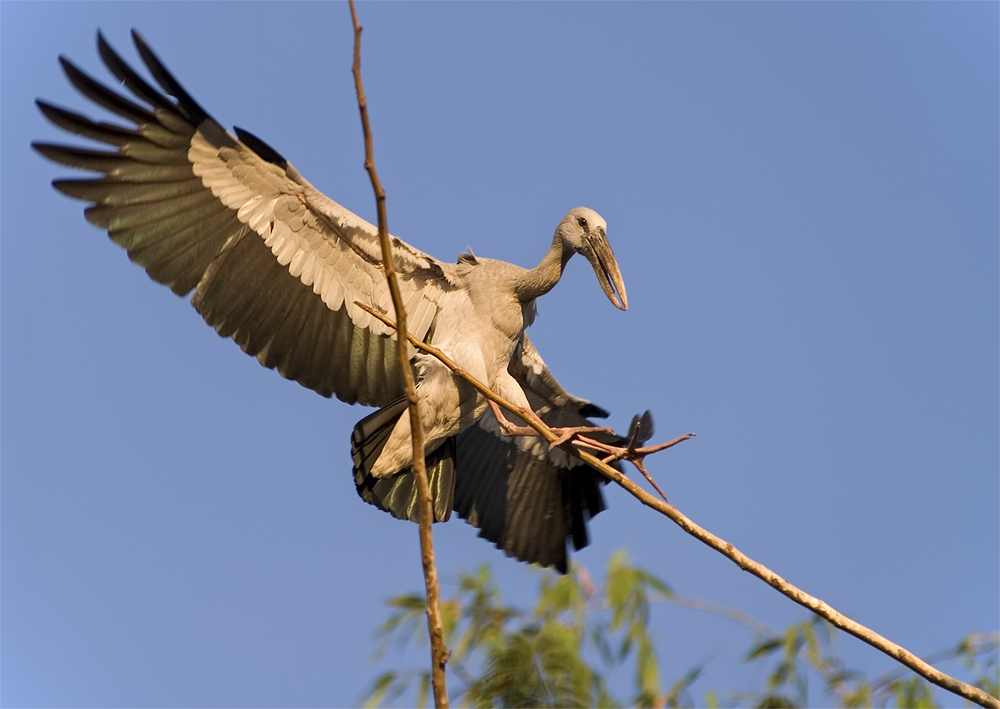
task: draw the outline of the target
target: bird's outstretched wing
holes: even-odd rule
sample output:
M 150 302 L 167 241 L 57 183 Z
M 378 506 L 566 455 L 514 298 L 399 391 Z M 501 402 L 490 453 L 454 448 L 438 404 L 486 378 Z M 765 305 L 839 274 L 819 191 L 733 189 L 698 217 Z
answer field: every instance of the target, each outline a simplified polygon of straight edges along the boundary
M 154 279 L 183 296 L 194 290 L 193 304 L 209 324 L 263 364 L 321 394 L 364 404 L 385 405 L 403 393 L 394 332 L 355 304 L 355 300 L 391 313 L 376 228 L 317 191 L 275 149 L 238 127 L 234 138 L 190 97 L 137 33 L 133 31 L 136 48 L 160 89 L 147 82 L 98 35 L 98 50 L 109 71 L 145 106 L 102 85 L 61 56 L 60 60 L 70 82 L 87 98 L 127 121 L 126 127 L 94 120 L 38 100 L 42 113 L 61 129 L 114 147 L 111 152 L 35 142 L 37 151 L 59 164 L 101 173 L 97 178 L 53 181 L 65 195 L 92 203 L 85 211 L 88 221 L 104 229 Z M 424 339 L 431 329 L 441 296 L 455 288 L 450 267 L 394 238 L 394 255 L 412 333 Z

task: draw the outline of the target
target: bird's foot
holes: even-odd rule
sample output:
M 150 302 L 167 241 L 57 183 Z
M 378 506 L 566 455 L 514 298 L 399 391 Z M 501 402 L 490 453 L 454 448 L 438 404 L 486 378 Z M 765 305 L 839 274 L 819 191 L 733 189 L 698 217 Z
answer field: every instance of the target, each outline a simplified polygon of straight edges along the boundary
M 564 427 L 550 427 L 532 411 L 526 411 L 534 420 L 538 424 L 555 435 L 557 439 L 550 441 L 550 449 L 588 433 L 604 432 L 613 434 L 612 430 L 606 427 L 586 426 Z M 502 433 L 507 436 L 533 436 L 538 435 L 537 431 L 529 426 L 518 426 L 509 421 L 496 403 L 490 399 L 489 403 Z
M 551 428 L 549 429 L 559 437 L 550 442 L 550 448 L 554 448 L 567 442 L 572 441 L 586 445 L 591 439 L 584 437 L 583 434 L 594 433 L 608 433 L 613 435 L 614 431 L 607 427 L 585 426 L 578 426 L 574 427 L 565 427 Z
M 652 478 L 644 466 L 644 460 L 647 455 L 669 448 L 695 436 L 694 432 L 686 434 L 668 442 L 651 446 L 637 446 L 637 429 L 632 435 L 627 446 L 623 447 L 610 447 L 603 462 L 608 463 L 621 459 L 631 462 L 642 474 L 657 491 L 664 501 L 668 501 L 666 496 L 662 490 Z
M 553 428 L 544 423 L 532 410 L 526 412 L 540 425 L 554 434 L 556 438 L 550 442 L 550 448 L 558 446 L 570 441 L 578 447 L 591 449 L 602 455 L 602 462 L 609 463 L 619 460 L 629 461 L 640 471 L 666 502 L 667 497 L 645 468 L 644 461 L 646 456 L 674 446 L 695 436 L 694 432 L 686 434 L 668 442 L 651 446 L 639 446 L 639 443 L 648 439 L 648 434 L 643 435 L 641 422 L 635 421 L 627 444 L 623 446 L 601 442 L 583 434 L 599 432 L 614 434 L 612 429 L 604 427 L 585 426 Z M 500 427 L 502 434 L 510 436 L 521 436 L 538 435 L 536 430 L 528 426 L 518 426 L 510 422 L 496 403 L 490 400 L 489 404 Z M 651 426 L 651 420 L 645 424 Z
M 611 463 L 617 460 L 625 460 L 631 462 L 643 475 L 657 491 L 663 499 L 667 500 L 666 495 L 649 474 L 644 465 L 644 460 L 647 455 L 669 448 L 693 437 L 693 433 L 686 434 L 668 442 L 651 446 L 640 446 L 652 435 L 652 421 L 647 411 L 646 415 L 634 419 L 627 444 L 623 446 L 609 444 L 582 437 L 576 441 L 577 445 L 588 447 L 603 455 L 602 459 L 603 463 Z

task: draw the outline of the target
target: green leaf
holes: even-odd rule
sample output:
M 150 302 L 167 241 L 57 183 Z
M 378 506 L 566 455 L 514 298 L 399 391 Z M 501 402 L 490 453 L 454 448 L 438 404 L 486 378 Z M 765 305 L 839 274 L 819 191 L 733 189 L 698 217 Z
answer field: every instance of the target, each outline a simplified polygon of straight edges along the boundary
M 768 677 L 767 686 L 768 691 L 772 691 L 789 683 L 789 681 L 794 675 L 794 669 L 792 664 L 787 661 L 781 661 L 777 666 L 770 676 Z
M 766 695 L 754 706 L 758 709 L 793 709 L 799 705 L 791 699 L 782 695 Z
M 638 646 L 637 671 L 637 682 L 644 696 L 653 699 L 658 698 L 661 692 L 660 675 L 655 651 L 647 636 L 643 636 L 639 641 Z
M 441 599 L 439 603 L 442 626 L 446 643 L 449 645 L 453 644 L 455 632 L 461 619 L 462 609 L 461 603 L 457 600 L 453 599 Z
M 389 689 L 396 680 L 396 672 L 388 671 L 376 678 L 369 693 L 369 697 L 365 703 L 365 707 L 375 707 L 382 703 Z
M 895 704 L 900 709 L 935 709 L 937 706 L 934 700 L 929 684 L 919 676 L 914 676 L 906 680 L 900 680 L 893 683 Z
M 782 647 L 782 641 L 777 639 L 764 639 L 752 646 L 751 649 L 744 658 L 745 663 L 770 654 Z
M 431 680 L 430 673 L 426 673 L 421 676 L 418 683 L 418 693 L 417 706 L 421 708 L 427 706 L 428 697 L 430 689 Z
M 808 651 L 808 657 L 810 662 L 814 665 L 819 665 L 821 656 L 819 644 L 813 624 L 802 627 L 802 635 L 805 641 Z
M 614 555 L 609 565 L 606 587 L 607 602 L 612 614 L 611 629 L 615 630 L 620 626 L 629 608 L 628 601 L 632 594 L 635 579 L 633 574 L 629 574 L 623 567 L 624 557 L 623 553 L 619 552 Z
M 719 705 L 718 700 L 716 693 L 712 690 L 707 690 L 705 694 L 705 705 L 706 709 L 718 709 Z
M 585 602 L 583 593 L 575 576 L 570 574 L 556 578 L 553 574 L 546 574 L 543 578 L 541 592 L 533 614 L 541 621 L 553 620 L 565 613 L 578 618 L 583 614 Z
M 801 624 L 796 624 L 789 627 L 785 634 L 783 643 L 786 659 L 793 659 L 803 645 L 802 628 Z
M 638 568 L 636 571 L 638 579 L 642 584 L 651 588 L 665 598 L 670 598 L 675 594 L 668 584 L 649 572 Z
M 424 596 L 412 594 L 389 598 L 385 604 L 395 610 L 383 623 L 376 632 L 376 639 L 379 641 L 373 654 L 373 659 L 377 660 L 387 652 L 390 645 L 392 636 L 396 636 L 398 650 L 402 649 L 413 637 L 426 641 L 426 634 L 421 635 L 418 631 L 420 624 L 424 622 L 426 607 Z
M 364 707 L 373 707 L 392 702 L 405 692 L 413 681 L 424 675 L 430 676 L 426 671 L 419 673 L 412 672 L 402 675 L 389 671 L 379 676 L 373 684 L 368 697 L 364 703 Z
M 867 681 L 863 681 L 854 691 L 842 695 L 842 702 L 845 707 L 869 707 L 873 705 L 872 696 L 872 687 Z

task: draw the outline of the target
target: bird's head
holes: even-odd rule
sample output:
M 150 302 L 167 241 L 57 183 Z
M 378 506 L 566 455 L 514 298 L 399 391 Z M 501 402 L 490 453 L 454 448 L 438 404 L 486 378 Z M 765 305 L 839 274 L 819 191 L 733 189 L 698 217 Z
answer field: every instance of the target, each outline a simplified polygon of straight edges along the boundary
M 605 220 L 593 210 L 583 207 L 578 207 L 569 211 L 560 223 L 557 232 L 567 247 L 585 256 L 591 264 L 606 295 L 617 308 L 627 311 L 627 296 L 622 275 L 606 235 L 607 226 Z

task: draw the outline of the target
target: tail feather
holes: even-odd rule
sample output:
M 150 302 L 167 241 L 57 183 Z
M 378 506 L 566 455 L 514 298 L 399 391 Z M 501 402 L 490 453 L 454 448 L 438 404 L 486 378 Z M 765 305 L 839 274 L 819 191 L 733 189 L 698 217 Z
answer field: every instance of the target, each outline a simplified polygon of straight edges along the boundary
M 353 472 L 357 490 L 363 500 L 403 520 L 420 521 L 419 494 L 412 468 L 408 467 L 390 476 L 378 477 L 371 475 L 371 468 L 382 452 L 396 423 L 407 407 L 406 398 L 400 398 L 358 422 L 352 435 L 352 458 L 354 462 Z M 455 442 L 453 437 L 446 440 L 425 456 L 427 470 L 432 496 L 435 522 L 449 520 L 453 504 L 455 484 Z

